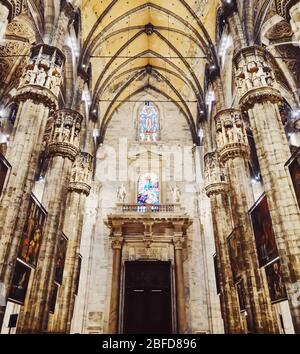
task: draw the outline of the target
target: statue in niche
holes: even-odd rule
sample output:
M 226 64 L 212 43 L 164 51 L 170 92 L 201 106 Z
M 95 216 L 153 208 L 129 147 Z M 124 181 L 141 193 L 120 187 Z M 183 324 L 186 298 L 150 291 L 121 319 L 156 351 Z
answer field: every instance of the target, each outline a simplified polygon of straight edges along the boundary
M 123 183 L 122 185 L 118 187 L 117 192 L 117 199 L 119 203 L 124 203 L 125 201 L 126 195 L 127 195 L 125 186 L 124 185 Z
M 234 142 L 234 137 L 233 132 L 231 128 L 228 128 L 226 132 L 228 140 L 228 143 L 230 143 Z
M 181 192 L 176 183 L 175 185 L 172 189 L 173 201 L 173 203 L 180 203 L 181 197 Z
M 41 67 L 39 71 L 38 76 L 36 81 L 38 82 L 35 82 L 39 85 L 44 86 L 47 76 L 46 72 L 44 68 L 45 67 Z

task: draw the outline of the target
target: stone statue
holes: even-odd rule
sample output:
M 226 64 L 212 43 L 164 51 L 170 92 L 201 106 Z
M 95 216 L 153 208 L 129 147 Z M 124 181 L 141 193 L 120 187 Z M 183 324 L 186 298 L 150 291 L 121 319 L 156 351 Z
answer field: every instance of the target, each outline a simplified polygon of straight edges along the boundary
M 117 192 L 117 198 L 119 203 L 124 203 L 125 201 L 126 195 L 127 195 L 125 186 L 124 185 L 123 183 L 122 185 L 118 187 Z
M 176 183 L 175 186 L 172 188 L 173 200 L 174 203 L 180 203 L 181 195 L 180 189 L 178 187 Z
M 36 82 L 39 85 L 44 86 L 47 76 L 47 73 L 46 73 L 44 68 L 42 66 L 39 71 L 39 72 Z

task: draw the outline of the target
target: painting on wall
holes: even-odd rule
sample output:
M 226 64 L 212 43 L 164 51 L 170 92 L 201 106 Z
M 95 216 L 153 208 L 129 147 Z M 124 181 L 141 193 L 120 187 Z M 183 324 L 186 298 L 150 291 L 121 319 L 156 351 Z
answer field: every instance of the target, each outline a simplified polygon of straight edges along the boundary
M 236 228 L 229 237 L 227 241 L 231 266 L 234 282 L 237 283 L 241 277 L 242 267 L 242 263 L 243 257 L 241 245 L 239 241 L 238 235 L 238 231 Z
M 9 164 L 2 154 L 0 152 L 0 195 L 1 195 L 5 185 L 6 179 L 8 175 L 10 169 L 10 165 Z
M 278 257 L 278 251 L 275 239 L 274 230 L 273 232 L 272 222 L 269 210 L 268 202 L 266 197 L 264 194 L 258 201 L 255 205 L 250 211 L 250 216 L 254 233 L 256 244 L 258 259 L 260 267 L 266 266 L 265 265 Z
M 55 275 L 55 281 L 60 284 L 62 284 L 64 267 L 65 263 L 66 254 L 67 250 L 67 245 L 68 241 L 65 235 L 63 233 L 60 238 L 58 248 L 56 260 Z
M 300 207 L 300 156 L 299 156 L 296 158 L 290 163 L 289 168 L 290 173 L 294 188 L 295 192 L 299 207 Z
M 75 284 L 75 295 L 78 295 L 79 287 L 80 278 L 81 270 L 82 261 L 82 257 L 80 254 L 78 257 L 78 265 L 76 277 Z
M 37 262 L 44 230 L 45 223 L 47 215 L 43 207 L 37 201 L 32 195 L 30 198 L 28 213 L 27 216 L 27 220 L 24 228 L 23 235 L 19 252 L 19 258 L 28 264 L 32 266 L 36 266 Z
M 284 301 L 287 299 L 287 294 L 281 271 L 281 265 L 279 260 L 276 261 L 270 264 L 265 268 L 267 279 L 270 296 L 272 303 Z
M 238 295 L 239 303 L 240 307 L 240 311 L 242 312 L 246 310 L 246 295 L 244 283 L 244 282 L 243 278 L 241 281 L 237 283 L 236 287 Z
M 52 289 L 51 293 L 50 300 L 49 312 L 53 314 L 54 314 L 57 300 L 59 286 L 58 285 L 54 283 Z
M 12 284 L 11 290 L 9 295 L 9 299 L 14 302 L 16 302 L 20 304 L 24 304 L 30 276 L 31 268 L 24 264 L 18 260 L 17 261 L 15 267 Z
M 220 279 L 220 275 L 219 271 L 218 266 L 217 254 L 216 253 L 213 257 L 214 263 L 215 274 L 216 284 L 217 294 L 220 295 L 221 293 Z

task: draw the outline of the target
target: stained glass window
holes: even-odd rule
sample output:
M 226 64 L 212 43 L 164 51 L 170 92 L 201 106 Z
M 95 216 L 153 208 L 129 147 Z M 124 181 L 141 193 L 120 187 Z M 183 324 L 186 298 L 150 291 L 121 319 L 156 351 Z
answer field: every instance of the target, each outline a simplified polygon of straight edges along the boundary
M 138 183 L 138 204 L 143 205 L 148 204 L 152 204 L 156 205 L 159 204 L 159 181 L 157 175 L 153 174 L 145 174 L 140 177 Z
M 159 133 L 158 114 L 157 110 L 154 105 L 150 102 L 146 102 L 140 112 L 139 127 L 139 135 L 140 141 L 145 142 L 155 142 L 159 140 Z

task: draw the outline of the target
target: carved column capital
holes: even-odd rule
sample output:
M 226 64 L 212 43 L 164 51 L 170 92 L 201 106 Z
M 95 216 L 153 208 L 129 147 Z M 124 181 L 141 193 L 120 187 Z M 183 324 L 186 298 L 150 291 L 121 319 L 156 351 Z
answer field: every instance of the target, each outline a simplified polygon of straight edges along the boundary
M 221 162 L 224 163 L 229 159 L 241 156 L 247 158 L 249 155 L 249 148 L 246 130 L 245 125 L 242 118 L 241 111 L 237 109 L 226 109 L 217 113 L 215 117 L 216 131 L 216 138 L 219 155 Z
M 119 236 L 115 236 L 115 235 L 111 237 L 111 241 L 112 249 L 117 250 L 121 250 L 123 246 L 124 240 L 124 238 L 118 235 Z
M 80 113 L 72 110 L 67 109 L 63 109 L 55 112 L 53 117 L 51 131 L 49 135 L 49 139 L 46 148 L 47 154 L 51 156 L 60 156 L 68 158 L 73 161 L 74 161 L 79 152 L 79 136 L 81 128 L 81 123 L 83 118 Z
M 233 60 L 235 71 L 235 75 L 238 91 L 240 98 L 240 103 L 243 109 L 248 109 L 256 103 L 260 101 L 274 101 L 278 102 L 282 101 L 282 97 L 277 88 L 274 70 L 274 61 L 271 54 L 264 48 L 260 46 L 250 46 L 242 49 L 236 53 Z
M 181 235 L 177 235 L 173 237 L 173 242 L 175 251 L 176 250 L 183 250 L 185 241 L 185 238 Z
M 93 163 L 93 157 L 89 153 L 81 152 L 76 157 L 74 163 L 72 167 L 71 176 L 69 187 L 69 191 L 86 194 L 87 196 L 90 194 L 91 186 L 92 173 Z
M 29 99 L 33 100 L 36 103 L 42 103 L 48 106 L 52 109 L 56 109 L 58 96 L 62 79 L 62 74 L 65 58 L 62 52 L 57 48 L 44 44 L 40 44 L 32 48 L 29 60 L 24 69 L 19 85 L 16 97 L 16 101 L 23 101 Z
M 221 164 L 219 160 L 218 152 L 213 152 L 208 154 L 204 156 L 205 168 L 205 190 L 208 197 L 209 197 L 215 194 L 220 194 L 228 192 L 228 186 L 226 177 Z

